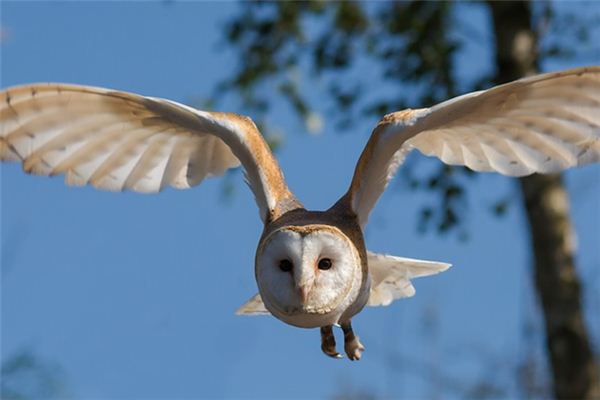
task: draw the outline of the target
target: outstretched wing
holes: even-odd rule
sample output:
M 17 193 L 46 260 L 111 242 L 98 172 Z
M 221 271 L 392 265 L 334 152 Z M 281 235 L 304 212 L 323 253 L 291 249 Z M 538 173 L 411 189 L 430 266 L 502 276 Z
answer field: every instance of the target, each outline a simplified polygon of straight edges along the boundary
M 452 264 L 430 261 L 420 260 L 375 253 L 367 252 L 368 265 L 372 280 L 370 293 L 368 301 L 368 306 L 386 306 L 395 300 L 408 297 L 412 297 L 415 293 L 415 289 L 411 283 L 411 279 L 436 274 L 444 271 L 449 268 Z
M 427 109 L 407 110 L 387 115 L 379 122 L 359 159 L 350 188 L 344 198 L 358 217 L 361 227 L 365 225 L 371 210 L 409 151 L 416 148 L 426 155 L 435 156 L 450 165 L 464 165 L 476 171 L 494 171 L 511 176 L 523 176 L 537 172 L 551 173 L 575 166 L 598 162 L 600 158 L 600 67 L 595 66 L 533 76 L 487 90 L 463 95 Z
M 76 185 L 90 184 L 97 188 L 115 191 L 130 190 L 141 192 L 157 192 L 167 186 L 183 189 L 199 184 L 205 177 L 221 175 L 228 169 L 242 164 L 250 187 L 254 194 L 259 207 L 261 218 L 265 221 L 289 206 L 295 206 L 297 202 L 287 187 L 279 167 L 266 143 L 251 120 L 235 114 L 200 111 L 172 101 L 94 87 L 59 84 L 34 84 L 6 89 L 0 92 L 0 160 L 21 161 L 26 172 L 42 175 L 64 174 L 67 184 Z

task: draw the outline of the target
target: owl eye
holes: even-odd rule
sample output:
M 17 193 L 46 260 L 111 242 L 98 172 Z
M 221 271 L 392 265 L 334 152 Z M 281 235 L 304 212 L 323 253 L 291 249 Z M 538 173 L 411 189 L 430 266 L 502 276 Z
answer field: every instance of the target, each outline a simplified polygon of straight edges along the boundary
M 318 267 L 320 270 L 327 270 L 331 268 L 332 264 L 332 263 L 331 259 L 327 258 L 321 258 L 323 259 L 319 260 Z
M 288 259 L 282 259 L 279 263 L 279 267 L 282 271 L 287 272 L 291 271 L 293 268 L 293 263 Z

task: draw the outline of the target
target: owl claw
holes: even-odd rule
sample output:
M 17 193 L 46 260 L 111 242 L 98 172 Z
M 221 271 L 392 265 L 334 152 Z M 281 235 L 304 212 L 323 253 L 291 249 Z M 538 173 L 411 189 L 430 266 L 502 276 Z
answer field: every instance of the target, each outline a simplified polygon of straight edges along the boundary
M 346 341 L 344 348 L 346 353 L 348 357 L 351 361 L 360 360 L 362 353 L 366 349 L 355 335 L 351 341 Z
M 338 359 L 343 358 L 341 354 L 337 352 L 336 347 L 335 339 L 333 333 L 332 326 L 321 327 L 321 342 L 322 340 L 321 348 L 324 354 L 330 357 Z
M 360 359 L 365 348 L 359 340 L 358 336 L 354 335 L 350 322 L 343 324 L 341 326 L 344 333 L 344 349 L 346 354 L 351 361 L 356 361 Z M 344 356 L 337 352 L 335 338 L 333 334 L 333 330 L 331 325 L 323 327 L 320 328 L 321 335 L 321 348 L 324 354 L 332 358 L 340 359 Z
M 332 353 L 327 352 L 324 350 L 323 349 L 324 354 L 332 358 L 339 359 L 343 358 L 343 356 L 339 353 L 336 351 L 335 351 Z
M 365 349 L 365 348 L 359 340 L 358 336 L 356 336 L 353 332 L 350 321 L 346 324 L 341 324 L 342 329 L 344 333 L 344 348 L 346 353 L 348 357 L 351 361 L 355 361 L 360 360 L 362 353 Z

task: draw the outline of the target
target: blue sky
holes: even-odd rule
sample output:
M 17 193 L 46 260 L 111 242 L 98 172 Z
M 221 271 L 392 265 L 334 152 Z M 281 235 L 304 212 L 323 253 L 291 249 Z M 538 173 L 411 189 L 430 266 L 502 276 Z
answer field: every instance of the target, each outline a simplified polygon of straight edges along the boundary
M 117 194 L 64 186 L 61 176 L 51 179 L 24 175 L 18 165 L 1 165 L 2 296 L 2 361 L 26 348 L 62 368 L 68 393 L 77 398 L 325 398 L 353 391 L 367 391 L 381 396 L 420 397 L 446 392 L 435 370 L 421 365 L 436 365 L 442 373 L 468 383 L 489 374 L 490 359 L 511 367 L 526 352 L 542 352 L 540 347 L 531 350 L 521 334 L 529 321 L 540 326 L 530 289 L 528 237 L 521 209 L 513 206 L 503 219 L 494 218 L 488 210 L 496 197 L 515 192 L 512 180 L 489 173 L 473 180 L 469 198 L 469 241 L 464 244 L 452 236 L 418 235 L 415 229 L 419 206 L 429 198 L 406 190 L 397 181 L 380 200 L 365 234 L 369 250 L 398 255 L 451 262 L 455 267 L 440 275 L 415 281 L 417 295 L 386 308 L 368 308 L 354 320 L 355 329 L 368 349 L 359 363 L 326 359 L 320 352 L 318 331 L 293 328 L 269 317 L 235 317 L 233 311 L 256 292 L 252 257 L 262 228 L 255 205 L 238 172 L 229 176 L 236 190 L 233 199 L 223 200 L 223 180 L 212 179 L 189 191 L 167 190 L 159 195 Z M 175 3 L 53 3 L 4 1 L 1 6 L 1 26 L 6 33 L 1 50 L 1 87 L 46 80 L 110 87 L 183 102 L 211 94 L 217 82 L 232 73 L 237 59 L 222 44 L 223 24 L 239 7 L 231 2 Z M 268 119 L 285 134 L 285 145 L 277 155 L 292 190 L 311 209 L 327 208 L 346 190 L 355 163 L 376 120 L 368 120 L 346 135 L 327 130 L 320 136 L 310 136 L 288 108 L 278 105 Z M 600 281 L 600 167 L 592 166 L 565 173 L 578 240 L 578 264 L 586 285 L 585 302 L 596 344 L 599 337 Z M 505 367 L 491 375 L 513 385 L 515 371 Z M 244 113 L 236 99 L 228 98 L 221 106 L 223 110 Z M 466 57 L 482 57 L 481 49 L 471 49 Z M 437 161 L 428 159 L 421 167 L 432 168 Z M 478 64 L 465 59 L 464 66 Z M 481 364 L 482 353 L 489 362 Z

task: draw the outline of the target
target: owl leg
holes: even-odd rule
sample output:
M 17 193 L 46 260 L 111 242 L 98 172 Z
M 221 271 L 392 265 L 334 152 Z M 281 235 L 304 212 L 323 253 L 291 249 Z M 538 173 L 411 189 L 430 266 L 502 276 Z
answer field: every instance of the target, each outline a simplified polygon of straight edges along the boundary
M 320 328 L 321 338 L 321 348 L 324 354 L 331 357 L 336 358 L 342 358 L 342 356 L 337 352 L 336 347 L 335 338 L 333 332 L 332 325 L 328 325 Z
M 351 323 L 350 321 L 340 324 L 342 329 L 344 333 L 344 348 L 346 353 L 350 360 L 360 360 L 362 352 L 366 349 L 359 340 L 358 336 L 355 335 L 352 329 Z

